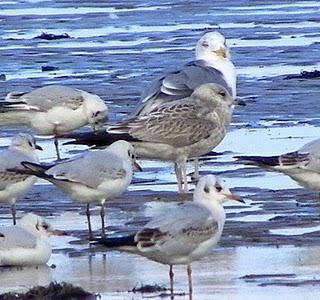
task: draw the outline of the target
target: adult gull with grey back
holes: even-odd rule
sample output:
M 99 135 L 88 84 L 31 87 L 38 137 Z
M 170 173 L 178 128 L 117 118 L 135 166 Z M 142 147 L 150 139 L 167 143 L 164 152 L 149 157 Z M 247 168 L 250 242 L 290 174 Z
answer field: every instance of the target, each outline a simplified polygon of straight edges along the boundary
M 135 253 L 157 262 L 171 266 L 169 271 L 171 294 L 173 294 L 173 265 L 187 265 L 189 284 L 189 294 L 192 295 L 192 284 L 191 263 L 204 257 L 209 254 L 213 247 L 217 244 L 221 237 L 225 221 L 225 213 L 222 203 L 229 200 L 244 201 L 232 194 L 228 188 L 214 175 L 208 175 L 201 177 L 195 189 L 192 202 L 186 202 L 179 205 L 174 209 L 171 208 L 163 211 L 146 224 L 143 228 L 132 234 L 126 236 L 102 238 L 97 242 L 112 249 L 116 249 Z
M 27 93 L 18 93 L 14 92 L 8 94 L 4 101 L 0 102 L 0 126 L 28 126 L 36 133 L 42 135 L 54 135 L 55 146 L 58 159 L 60 159 L 57 137 L 62 134 L 68 133 L 89 123 L 94 130 L 100 128 L 107 115 L 108 111 L 107 107 L 103 100 L 98 96 L 85 91 L 61 85 L 52 85 L 39 88 Z
M 87 207 L 86 211 L 90 238 L 92 238 L 92 232 L 89 207 L 91 203 L 98 203 L 101 205 L 100 214 L 102 226 L 101 233 L 103 237 L 105 234 L 105 211 L 104 207 L 106 201 L 121 195 L 127 188 L 131 182 L 133 173 L 133 168 L 140 170 L 140 166 L 135 162 L 135 151 L 131 144 L 125 141 L 116 141 L 105 150 L 93 151 L 87 151 L 75 157 L 48 165 L 44 165 L 27 162 L 22 162 L 22 165 L 26 168 L 23 173 L 31 174 L 47 180 L 57 186 L 75 202 L 86 203 Z

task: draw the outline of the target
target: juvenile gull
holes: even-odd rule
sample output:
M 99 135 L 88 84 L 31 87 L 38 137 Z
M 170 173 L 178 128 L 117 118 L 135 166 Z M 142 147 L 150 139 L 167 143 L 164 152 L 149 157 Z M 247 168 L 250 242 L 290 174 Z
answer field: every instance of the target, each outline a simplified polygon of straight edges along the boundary
M 236 157 L 240 162 L 257 165 L 262 167 L 280 172 L 290 177 L 302 186 L 320 192 L 320 139 L 317 139 L 308 143 L 296 151 L 294 152 L 287 153 L 277 156 L 238 156 Z
M 26 193 L 32 186 L 36 182 L 37 178 L 33 176 L 23 175 L 11 170 L 12 169 L 24 169 L 21 165 L 21 161 L 38 162 L 38 157 L 35 151 L 37 149 L 42 150 L 42 148 L 36 144 L 34 137 L 28 134 L 24 134 L 20 133 L 13 138 L 9 147 L 0 153 L 0 203 L 7 203 L 11 204 L 11 209 L 13 220 L 13 224 L 16 224 L 16 201 Z
M 52 230 L 49 224 L 44 219 L 34 214 L 30 213 L 25 215 L 19 220 L 17 225 L 8 227 L 0 226 L 0 266 L 22 266 L 39 265 L 47 263 L 51 255 L 52 250 L 48 238 L 49 235 L 61 235 L 65 233 L 59 230 Z
M 139 254 L 151 260 L 164 264 L 170 265 L 170 269 L 169 273 L 170 281 L 171 294 L 173 294 L 173 265 L 183 264 L 187 266 L 189 285 L 189 295 L 192 295 L 192 286 L 191 263 L 209 254 L 213 246 L 217 244 L 221 236 L 225 221 L 225 212 L 223 208 L 222 203 L 228 200 L 234 200 L 242 202 L 244 201 L 232 194 L 228 188 L 224 186 L 218 178 L 213 175 L 209 175 L 201 177 L 195 189 L 193 197 L 193 202 L 186 202 L 176 207 L 178 208 L 164 210 L 160 215 L 156 216 L 144 226 L 141 230 L 127 236 L 119 237 L 110 237 L 101 239 L 98 242 L 108 247 L 114 248 Z
M 28 173 L 47 180 L 57 186 L 73 200 L 82 203 L 87 203 L 87 207 L 86 211 L 90 238 L 92 238 L 92 231 L 90 217 L 90 203 L 101 203 L 101 208 L 100 213 L 102 225 L 102 236 L 105 236 L 105 217 L 104 206 L 106 201 L 114 198 L 122 194 L 127 188 L 132 180 L 133 168 L 140 169 L 139 165 L 135 161 L 135 153 L 131 144 L 125 141 L 116 141 L 105 150 L 93 151 L 88 151 L 76 157 L 66 160 L 57 162 L 51 165 L 43 165 L 26 162 L 21 163 L 26 168 Z
M 229 49 L 226 43 L 226 39 L 220 32 L 215 31 L 204 34 L 197 43 L 195 51 L 195 61 L 190 62 L 180 68 L 156 78 L 142 94 L 139 104 L 133 115 L 146 115 L 156 107 L 164 103 L 184 98 L 189 97 L 196 88 L 205 83 L 215 83 L 224 87 L 234 99 L 236 96 L 236 70 L 234 64 L 232 63 Z M 195 157 L 195 168 L 194 177 L 198 180 L 199 174 L 199 167 L 198 154 L 196 153 L 190 157 Z M 199 155 L 205 154 L 213 149 L 215 145 L 206 152 Z
M 195 90 L 190 97 L 162 104 L 147 115 L 139 115 L 123 121 L 115 125 L 110 126 L 107 130 L 96 133 L 72 134 L 67 137 L 76 139 L 66 144 L 81 144 L 94 145 L 99 147 L 107 145 L 118 139 L 124 139 L 132 142 L 138 157 L 146 159 L 151 159 L 174 162 L 179 192 L 188 190 L 185 164 L 188 157 L 201 154 L 207 153 L 222 140 L 225 135 L 231 120 L 233 108 L 237 102 L 233 99 L 223 87 L 216 84 L 211 83 L 202 85 Z M 182 187 L 182 181 L 184 184 L 184 190 Z
M 89 123 L 94 130 L 98 129 L 102 124 L 108 112 L 107 107 L 101 98 L 96 95 L 77 89 L 60 85 L 53 85 L 36 89 L 28 93 L 9 93 L 6 97 L 4 102 L 0 102 L 0 125 L 4 126 L 13 125 L 17 125 L 28 126 L 38 134 L 43 135 L 54 135 L 55 147 L 58 159 L 60 159 L 57 136 L 63 134 L 70 132 L 83 126 Z

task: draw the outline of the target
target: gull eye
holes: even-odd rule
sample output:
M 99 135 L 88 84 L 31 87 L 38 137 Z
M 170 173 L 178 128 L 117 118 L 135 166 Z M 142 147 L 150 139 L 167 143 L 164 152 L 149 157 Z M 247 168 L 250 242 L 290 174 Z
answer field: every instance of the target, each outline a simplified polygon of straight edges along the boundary
M 220 91 L 219 94 L 223 97 L 227 96 L 226 95 L 225 91 Z
M 201 44 L 203 47 L 208 48 L 209 47 L 209 43 L 207 41 L 203 41 Z
M 46 223 L 43 223 L 42 226 L 46 231 L 49 227 L 50 226 Z

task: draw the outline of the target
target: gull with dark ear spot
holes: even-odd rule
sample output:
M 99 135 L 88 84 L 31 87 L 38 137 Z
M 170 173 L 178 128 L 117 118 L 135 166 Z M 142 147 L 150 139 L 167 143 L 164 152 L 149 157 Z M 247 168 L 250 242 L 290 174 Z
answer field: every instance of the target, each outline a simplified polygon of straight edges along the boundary
M 7 203 L 11 205 L 11 211 L 13 220 L 13 224 L 16 224 L 16 201 L 31 189 L 32 185 L 36 182 L 37 178 L 34 176 L 20 174 L 13 169 L 23 169 L 20 162 L 25 161 L 37 163 L 39 160 L 35 150 L 43 150 L 40 146 L 36 144 L 34 137 L 28 134 L 23 134 L 21 133 L 13 137 L 11 144 L 8 148 L 0 153 L 0 203 Z
M 8 94 L 5 99 L 6 101 L 0 102 L 0 126 L 28 126 L 36 133 L 42 135 L 54 135 L 54 141 L 58 160 L 60 158 L 57 136 L 68 133 L 85 125 L 90 124 L 94 130 L 100 129 L 108 113 L 107 107 L 103 100 L 98 96 L 85 91 L 61 85 L 52 85 L 39 88 L 27 93 L 21 93 L 13 92 Z
M 187 269 L 189 286 L 189 294 L 192 295 L 192 274 L 191 263 L 209 254 L 212 248 L 217 244 L 221 237 L 225 221 L 225 212 L 222 204 L 229 200 L 244 202 L 240 198 L 232 194 L 228 188 L 214 175 L 209 175 L 201 177 L 195 189 L 193 197 L 193 202 L 186 202 L 178 206 L 174 209 L 163 210 L 161 214 L 155 217 L 140 230 L 135 233 L 125 236 L 109 237 L 98 240 L 97 243 L 105 245 L 108 248 L 131 252 L 141 255 L 151 260 L 170 266 L 169 274 L 170 280 L 170 288 L 173 296 L 173 266 L 178 264 L 187 265 Z
M 34 214 L 30 213 L 25 215 L 18 221 L 16 226 L 5 227 L 3 226 L 0 227 L 0 266 L 22 266 L 39 265 L 47 263 L 51 255 L 52 250 L 47 236 L 54 235 L 64 235 L 65 233 L 60 230 L 53 230 L 50 225 L 42 218 Z
M 320 192 L 320 139 L 317 139 L 308 143 L 299 149 L 297 151 L 274 156 L 236 156 L 239 162 L 247 164 L 252 164 L 264 168 L 282 173 L 290 177 L 303 187 Z
M 222 86 L 213 83 L 209 83 L 200 86 L 194 91 L 190 97 L 172 102 L 165 103 L 156 108 L 147 115 L 137 116 L 120 122 L 114 125 L 109 126 L 106 131 L 102 131 L 96 134 L 90 133 L 71 134 L 65 137 L 76 139 L 74 141 L 70 141 L 64 144 L 84 144 L 102 147 L 107 145 L 118 139 L 124 139 L 132 143 L 135 149 L 137 156 L 143 159 L 149 159 L 174 162 L 179 192 L 188 192 L 188 186 L 186 168 L 186 162 L 187 158 L 201 155 L 207 153 L 214 147 L 219 144 L 226 134 L 232 116 L 233 108 L 236 102 Z
M 58 187 L 74 201 L 87 204 L 86 211 L 90 238 L 93 238 L 90 217 L 90 203 L 99 203 L 101 207 L 100 213 L 102 226 L 101 235 L 105 237 L 105 202 L 122 194 L 127 188 L 131 182 L 133 173 L 133 168 L 141 170 L 140 166 L 135 162 L 135 151 L 131 144 L 125 141 L 116 141 L 105 150 L 93 151 L 87 151 L 80 155 L 72 158 L 54 163 L 50 165 L 44 165 L 27 162 L 21 162 L 25 169 L 21 172 L 24 174 L 30 174 L 49 181 Z

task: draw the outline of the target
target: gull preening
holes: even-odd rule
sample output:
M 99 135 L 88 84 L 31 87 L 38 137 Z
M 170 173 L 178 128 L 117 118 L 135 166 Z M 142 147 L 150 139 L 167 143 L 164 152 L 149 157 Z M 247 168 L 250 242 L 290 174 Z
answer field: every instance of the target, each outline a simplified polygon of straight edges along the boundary
M 306 144 L 295 152 L 292 152 L 274 156 L 237 156 L 236 158 L 241 162 L 248 164 L 252 164 L 279 172 L 289 176 L 303 187 L 320 192 L 320 139 L 317 139 Z
M 99 129 L 103 123 L 107 115 L 107 107 L 103 100 L 98 96 L 85 91 L 61 85 L 52 85 L 36 89 L 27 93 L 19 93 L 13 92 L 8 94 L 5 99 L 6 101 L 0 102 L 0 125 L 4 126 L 17 125 L 28 126 L 36 133 L 42 135 L 54 135 L 55 147 L 58 159 L 60 159 L 57 136 L 70 132 L 87 124 L 90 124 L 94 130 Z
M 208 152 L 219 143 L 224 138 L 231 120 L 234 105 L 237 103 L 222 86 L 212 83 L 202 85 L 195 90 L 190 97 L 162 104 L 147 115 L 139 115 L 110 126 L 104 131 L 97 133 L 89 133 L 71 134 L 67 137 L 76 139 L 65 144 L 83 144 L 92 145 L 100 147 L 105 146 L 118 139 L 125 139 L 132 143 L 135 149 L 137 156 L 144 159 L 151 159 L 174 162 L 179 191 L 188 191 L 186 168 L 186 164 L 187 158 L 195 155 L 204 154 Z
M 27 161 L 37 163 L 39 160 L 35 149 L 42 150 L 40 146 L 36 144 L 34 137 L 28 134 L 23 134 L 21 133 L 13 137 L 11 144 L 8 148 L 0 153 L 0 203 L 6 203 L 11 204 L 11 210 L 14 226 L 16 223 L 16 201 L 20 198 L 30 189 L 37 179 L 35 176 L 26 175 L 17 173 L 14 169 L 24 169 L 20 162 Z
M 127 188 L 131 182 L 133 173 L 133 168 L 140 170 L 140 166 L 135 162 L 135 151 L 131 144 L 125 141 L 116 141 L 105 150 L 95 151 L 87 151 L 80 155 L 72 158 L 54 163 L 50 165 L 43 165 L 27 162 L 22 162 L 22 165 L 26 168 L 25 172 L 47 180 L 58 187 L 74 201 L 87 204 L 86 212 L 90 237 L 92 239 L 92 231 L 90 217 L 90 203 L 99 203 L 101 207 L 100 213 L 102 226 L 101 235 L 105 237 L 105 213 L 104 206 L 106 201 L 114 198 L 122 194 Z
M 0 266 L 25 266 L 46 264 L 50 257 L 52 252 L 48 237 L 50 235 L 63 235 L 65 232 L 58 230 L 53 230 L 50 225 L 42 218 L 34 214 L 30 213 L 23 216 L 17 223 L 17 225 L 8 227 L 0 226 Z
M 213 246 L 217 244 L 220 239 L 223 229 L 225 221 L 225 213 L 222 203 L 229 200 L 244 201 L 232 194 L 228 188 L 214 175 L 209 175 L 201 177 L 195 189 L 193 197 L 193 202 L 186 202 L 179 205 L 174 209 L 171 208 L 163 211 L 160 215 L 156 216 L 144 226 L 141 230 L 127 236 L 102 238 L 98 242 L 110 248 L 132 252 L 143 256 L 151 260 L 170 266 L 169 274 L 171 294 L 173 294 L 173 265 L 183 264 L 187 265 L 187 269 L 189 286 L 189 294 L 192 295 L 192 286 L 191 263 L 209 254 Z

